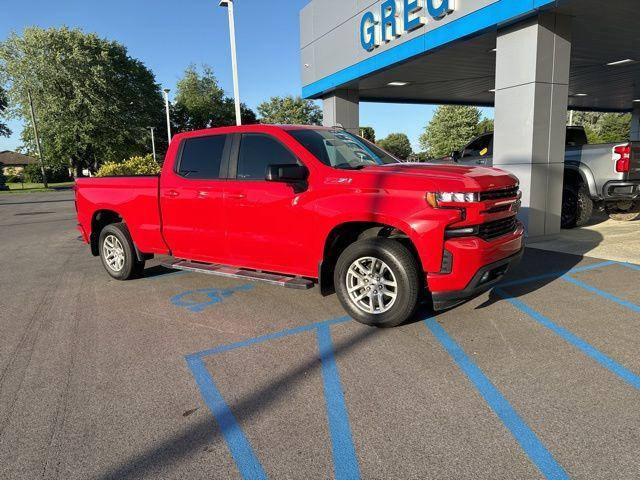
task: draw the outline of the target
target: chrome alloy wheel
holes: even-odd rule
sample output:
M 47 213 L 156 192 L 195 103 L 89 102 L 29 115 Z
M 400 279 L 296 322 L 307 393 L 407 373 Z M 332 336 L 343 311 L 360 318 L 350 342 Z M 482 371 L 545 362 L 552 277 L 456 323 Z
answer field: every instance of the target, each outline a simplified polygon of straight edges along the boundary
M 119 272 L 123 269 L 125 262 L 125 253 L 122 244 L 116 236 L 112 235 L 109 235 L 105 237 L 103 244 L 103 256 L 108 267 L 115 272 Z
M 398 288 L 395 276 L 387 264 L 375 257 L 361 257 L 353 262 L 348 269 L 346 277 L 346 286 L 349 297 L 353 304 L 363 311 L 370 314 L 381 314 L 387 312 L 395 303 L 398 293 Z

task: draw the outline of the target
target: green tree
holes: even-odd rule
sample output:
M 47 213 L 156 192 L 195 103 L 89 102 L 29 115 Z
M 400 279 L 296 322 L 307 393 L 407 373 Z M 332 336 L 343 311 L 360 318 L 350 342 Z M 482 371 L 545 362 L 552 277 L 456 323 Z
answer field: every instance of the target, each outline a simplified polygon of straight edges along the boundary
M 375 131 L 372 127 L 366 126 L 364 127 L 360 127 L 360 136 L 365 139 L 369 141 L 374 143 L 376 142 L 376 138 Z
M 482 134 L 495 131 L 494 130 L 494 120 L 489 118 L 484 117 L 478 124 L 476 128 L 476 136 L 482 135 Z
M 12 115 L 26 121 L 22 136 L 26 151 L 33 152 L 34 148 L 27 96 L 27 91 L 31 92 L 42 139 L 43 153 L 47 163 L 61 163 L 72 166 L 77 175 L 84 168 L 96 169 L 101 163 L 148 151 L 147 128 L 151 126 L 161 127 L 163 119 L 163 104 L 160 89 L 151 71 L 141 62 L 129 56 L 126 48 L 122 45 L 76 29 L 27 27 L 21 35 L 13 34 L 0 45 L 0 83 L 7 83 Z
M 262 123 L 273 124 L 321 125 L 323 116 L 321 109 L 313 101 L 291 96 L 283 97 L 275 96 L 260 104 L 257 108 Z
M 605 113 L 598 123 L 598 129 L 599 143 L 612 143 L 622 141 L 627 141 L 630 139 L 631 129 L 631 114 Z
M 437 108 L 432 119 L 419 139 L 420 145 L 426 152 L 429 157 L 434 158 L 449 155 L 452 151 L 461 149 L 465 144 L 475 136 L 481 117 L 481 111 L 476 107 L 468 106 L 442 105 Z
M 3 117 L 8 106 L 8 101 L 6 93 L 4 89 L 0 86 L 0 118 Z M 11 132 L 7 125 L 0 120 L 0 136 L 7 136 L 11 135 Z
M 631 119 L 631 114 L 612 113 L 575 111 L 573 114 L 573 124 L 577 126 L 583 126 L 586 132 L 589 143 L 595 144 L 602 143 L 611 143 L 621 141 L 628 141 L 630 137 Z
M 186 131 L 235 125 L 235 105 L 233 99 L 226 97 L 223 90 L 219 85 L 212 68 L 205 65 L 200 73 L 194 65 L 190 65 L 185 71 L 183 77 L 178 81 L 176 97 L 171 109 L 171 115 L 174 131 Z M 241 116 L 243 124 L 251 124 L 257 122 L 255 113 L 245 105 L 241 103 Z
M 407 135 L 403 133 L 393 133 L 378 142 L 379 146 L 396 157 L 404 160 L 414 153 L 413 152 L 410 141 Z

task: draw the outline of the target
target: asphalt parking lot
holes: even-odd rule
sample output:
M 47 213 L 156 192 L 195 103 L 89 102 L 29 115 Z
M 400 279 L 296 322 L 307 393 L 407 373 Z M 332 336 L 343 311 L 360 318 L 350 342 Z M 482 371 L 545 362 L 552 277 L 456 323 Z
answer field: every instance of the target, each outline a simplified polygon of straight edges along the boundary
M 150 261 L 144 278 L 127 282 L 113 281 L 77 237 L 72 197 L 69 193 L 1 195 L 0 204 L 0 479 L 234 478 L 392 478 L 527 479 L 531 478 L 636 479 L 640 470 L 640 266 L 529 248 L 522 262 L 501 287 L 451 311 L 434 315 L 425 308 L 409 325 L 380 331 L 347 320 L 335 297 L 322 298 L 315 288 L 305 292 L 190 273 L 173 273 Z

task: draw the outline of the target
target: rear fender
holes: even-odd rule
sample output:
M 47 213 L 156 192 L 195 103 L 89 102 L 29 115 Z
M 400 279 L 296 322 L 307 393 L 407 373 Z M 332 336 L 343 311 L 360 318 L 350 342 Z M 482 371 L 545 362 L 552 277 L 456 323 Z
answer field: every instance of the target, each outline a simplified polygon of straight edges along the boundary
M 90 239 L 91 252 L 93 256 L 99 256 L 99 236 L 102 229 L 108 225 L 115 223 L 123 223 L 127 233 L 133 245 L 136 256 L 139 261 L 142 261 L 153 258 L 154 255 L 142 253 L 137 246 L 127 226 L 126 221 L 119 213 L 112 210 L 101 210 L 94 213 L 92 217 Z
M 591 170 L 588 166 L 583 163 L 577 165 L 566 165 L 565 170 L 577 175 L 588 188 L 589 194 L 592 198 L 596 198 L 599 196 L 594 176 Z

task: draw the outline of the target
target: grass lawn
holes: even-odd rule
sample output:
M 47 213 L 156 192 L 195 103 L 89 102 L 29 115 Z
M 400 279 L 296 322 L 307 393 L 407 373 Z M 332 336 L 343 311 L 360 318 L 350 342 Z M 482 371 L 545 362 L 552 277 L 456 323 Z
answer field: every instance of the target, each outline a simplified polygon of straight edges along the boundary
M 9 191 L 0 191 L 0 194 L 5 193 L 18 193 L 23 192 L 27 193 L 40 192 L 54 191 L 60 189 L 70 188 L 75 183 L 72 181 L 68 182 L 56 183 L 49 183 L 48 185 L 49 189 L 45 189 L 43 183 L 9 183 L 5 184 L 9 187 Z

